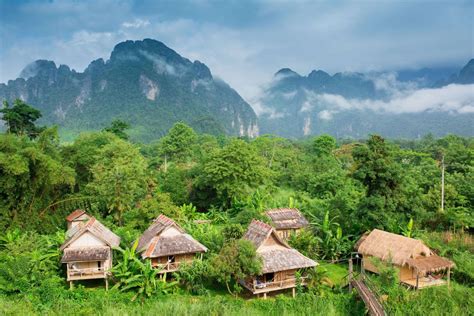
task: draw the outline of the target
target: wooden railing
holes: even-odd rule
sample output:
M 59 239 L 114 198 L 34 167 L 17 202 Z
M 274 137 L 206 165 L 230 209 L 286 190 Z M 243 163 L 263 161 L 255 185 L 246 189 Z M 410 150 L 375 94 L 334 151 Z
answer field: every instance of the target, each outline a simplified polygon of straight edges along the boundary
M 248 288 L 252 290 L 253 290 L 253 292 L 260 290 L 269 289 L 288 288 L 289 287 L 296 286 L 297 282 L 298 282 L 296 278 L 292 278 L 294 279 L 288 279 L 279 281 L 263 282 L 258 282 L 255 280 L 251 281 L 253 282 L 245 281 L 244 280 L 244 285 Z M 304 285 L 307 278 L 306 277 L 302 277 L 301 279 L 300 277 L 300 283 Z
M 153 266 L 158 269 L 159 269 L 163 272 L 172 271 L 174 271 L 178 269 L 180 265 L 180 262 L 174 262 L 172 263 L 158 263 Z
M 101 268 L 93 268 L 79 269 L 69 268 L 69 273 L 70 275 L 83 274 L 90 274 L 103 273 L 107 270 L 103 267 L 99 267 Z

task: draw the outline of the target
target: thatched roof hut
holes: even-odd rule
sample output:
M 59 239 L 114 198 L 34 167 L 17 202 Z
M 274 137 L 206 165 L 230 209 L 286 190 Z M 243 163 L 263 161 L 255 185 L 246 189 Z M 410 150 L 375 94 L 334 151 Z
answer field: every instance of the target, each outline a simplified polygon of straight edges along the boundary
M 309 225 L 309 222 L 307 220 L 299 210 L 295 208 L 279 208 L 277 209 L 272 209 L 265 212 L 267 216 L 271 219 L 274 227 L 278 230 L 282 229 L 286 230 L 291 229 L 300 229 L 305 227 Z
M 152 224 L 141 236 L 138 243 L 137 251 L 141 253 L 143 258 L 154 258 L 175 255 L 199 253 L 207 252 L 207 248 L 188 234 L 176 223 L 171 219 L 162 214 L 154 220 Z
M 67 220 L 69 229 L 66 233 L 66 240 L 59 249 L 63 251 L 61 262 L 67 264 L 67 278 L 72 287 L 73 280 L 97 279 L 102 278 L 106 280 L 106 288 L 108 285 L 107 278 L 112 265 L 112 247 L 117 247 L 120 243 L 120 237 L 116 235 L 95 218 L 89 215 L 84 210 L 76 210 L 69 215 L 66 219 Z
M 427 286 L 445 284 L 440 280 L 433 280 L 429 278 L 419 278 L 431 273 L 436 273 L 440 271 L 448 270 L 448 284 L 449 282 L 449 270 L 454 267 L 454 263 L 447 259 L 437 255 L 421 241 L 416 239 L 410 238 L 380 230 L 375 229 L 368 234 L 363 235 L 355 246 L 358 252 L 364 256 L 363 263 L 364 268 L 373 272 L 378 273 L 378 268 L 365 259 L 373 257 L 386 262 L 390 262 L 399 267 L 400 271 L 400 280 L 409 285 L 417 288 Z
M 379 258 L 384 261 L 388 261 L 390 259 L 394 264 L 403 266 L 409 258 L 421 256 L 431 256 L 431 250 L 419 240 L 399 235 L 376 229 L 374 229 L 368 234 L 362 237 L 358 243 L 358 252 L 364 255 L 368 255 Z
M 273 227 L 263 222 L 257 220 L 253 220 L 243 238 L 252 242 L 256 248 L 257 254 L 261 256 L 263 260 L 263 273 L 270 273 L 279 271 L 300 269 L 317 266 L 316 262 L 306 257 L 291 247 L 277 235 Z

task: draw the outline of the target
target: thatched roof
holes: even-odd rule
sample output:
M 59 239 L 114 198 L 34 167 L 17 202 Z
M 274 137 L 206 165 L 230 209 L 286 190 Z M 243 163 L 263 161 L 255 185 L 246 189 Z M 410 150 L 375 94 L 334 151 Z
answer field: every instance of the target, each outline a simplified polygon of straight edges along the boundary
M 285 242 L 279 238 L 272 226 L 257 220 L 253 220 L 243 238 L 252 242 L 257 249 L 257 254 L 263 259 L 263 268 L 262 273 L 266 273 L 312 267 L 317 266 L 316 262 L 306 257 L 291 247 Z M 281 244 L 279 245 L 265 246 L 265 241 L 272 237 Z
M 310 267 L 314 267 L 318 264 L 316 262 L 306 257 L 294 249 L 284 249 L 278 250 L 265 250 L 257 253 L 263 258 L 263 264 L 262 273 L 270 273 L 280 271 L 284 271 L 289 270 L 306 268 Z
M 177 229 L 184 233 L 184 230 L 171 219 L 166 216 L 162 214 L 158 216 L 144 233 L 140 236 L 137 248 L 138 252 L 144 251 L 154 237 L 159 235 L 164 229 L 170 226 L 174 226 Z
M 95 218 L 91 217 L 86 223 L 80 223 L 68 230 L 66 234 L 67 240 L 61 245 L 60 249 L 63 250 L 82 235 L 86 232 L 89 232 L 102 241 L 111 247 L 115 247 L 119 246 L 120 242 L 120 237 L 116 235 L 101 223 Z
M 414 259 L 407 259 L 407 265 L 411 268 L 416 269 L 419 273 L 423 274 L 430 273 L 435 273 L 448 268 L 452 268 L 456 265 L 454 263 L 447 259 L 436 255 L 432 255 L 428 257 L 421 257 Z
M 280 208 L 276 209 L 266 210 L 266 215 L 270 218 L 274 226 L 277 230 L 282 229 L 299 229 L 307 226 L 309 223 L 299 210 L 295 208 Z
M 189 235 L 177 224 L 171 219 L 163 215 L 161 215 L 156 218 L 152 224 L 141 236 L 137 247 L 137 251 L 142 253 L 142 258 L 153 258 L 163 256 L 191 253 L 197 253 L 206 252 L 207 248 Z M 177 232 L 170 235 L 165 234 L 166 230 L 172 226 Z
M 425 271 L 444 269 L 448 268 L 452 264 L 449 260 L 436 256 L 422 241 L 376 229 L 375 229 L 367 235 L 362 236 L 361 240 L 357 242 L 357 250 L 360 254 L 376 257 L 384 261 L 390 260 L 395 264 L 402 267 L 406 264 L 411 267 L 416 267 L 420 272 Z
M 188 234 L 182 234 L 178 235 L 169 237 L 161 236 L 154 237 L 146 251 L 142 256 L 144 258 L 152 258 L 164 256 L 173 255 L 195 253 L 199 253 L 206 252 L 207 248 L 203 245 L 195 240 Z
M 252 242 L 257 250 L 274 231 L 273 227 L 261 221 L 253 219 L 246 232 L 243 237 L 243 238 L 248 240 Z M 276 234 L 273 236 L 284 245 L 289 248 L 291 248 Z
M 62 263 L 75 262 L 101 261 L 104 261 L 110 258 L 110 247 L 84 247 L 82 248 L 73 248 L 65 249 L 63 256 L 61 260 Z
M 72 222 L 73 221 L 79 217 L 85 214 L 86 215 L 89 217 L 90 217 L 84 210 L 78 209 L 77 209 L 67 216 L 66 219 L 68 222 Z

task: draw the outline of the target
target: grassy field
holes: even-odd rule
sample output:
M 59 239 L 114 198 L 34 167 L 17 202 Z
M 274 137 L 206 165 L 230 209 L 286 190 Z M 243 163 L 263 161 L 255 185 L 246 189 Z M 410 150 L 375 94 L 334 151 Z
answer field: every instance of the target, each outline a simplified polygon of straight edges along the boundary
M 27 297 L 18 297 L 14 298 L 0 297 L 0 315 L 55 315 L 59 314 L 80 315 L 154 315 L 158 314 L 178 316 L 193 315 L 293 315 L 363 315 L 363 306 L 357 301 L 353 295 L 329 293 L 323 297 L 317 297 L 306 294 L 300 294 L 294 299 L 286 295 L 280 295 L 266 299 L 250 299 L 236 298 L 229 295 L 203 296 L 177 295 L 171 295 L 154 297 L 143 302 L 130 302 L 130 295 L 112 291 L 106 292 L 102 289 L 78 289 L 69 293 L 64 297 L 55 297 L 43 298 L 44 302 L 39 302 Z

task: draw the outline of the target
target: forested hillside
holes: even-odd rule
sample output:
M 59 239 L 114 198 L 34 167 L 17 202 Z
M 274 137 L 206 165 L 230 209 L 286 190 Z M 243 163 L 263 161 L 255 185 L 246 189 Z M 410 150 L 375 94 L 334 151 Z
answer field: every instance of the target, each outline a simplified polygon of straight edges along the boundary
M 323 135 L 296 141 L 270 135 L 250 139 L 199 133 L 185 123 L 175 123 L 163 137 L 146 144 L 129 141 L 128 133 L 135 128 L 117 120 L 102 131 L 82 133 L 71 143 L 61 143 L 56 127 L 39 128 L 35 125 L 41 114 L 19 100 L 2 110 L 8 130 L 0 135 L 0 314 L 40 314 L 67 313 L 84 315 L 94 313 L 115 315 L 157 313 L 180 315 L 258 315 L 262 314 L 309 315 L 364 315 L 364 305 L 344 287 L 348 258 L 361 234 L 376 228 L 423 240 L 438 253 L 454 261 L 452 288 L 438 287 L 415 292 L 399 286 L 389 270 L 380 276 L 371 276 L 385 299 L 384 305 L 390 315 L 426 315 L 427 311 L 442 315 L 468 315 L 474 308 L 474 241 L 471 234 L 474 223 L 474 139 L 451 135 L 439 139 L 428 134 L 419 140 L 387 140 L 376 134 L 354 142 Z M 298 287 L 296 299 L 281 295 L 266 300 L 250 299 L 236 280 L 244 275 L 252 257 L 252 248 L 237 242 L 253 218 L 268 221 L 263 214 L 267 208 L 296 207 L 311 221 L 308 230 L 290 239 L 289 243 L 303 254 L 321 263 L 311 276 L 308 288 Z M 114 254 L 114 263 L 118 266 L 113 288 L 106 293 L 101 284 L 83 284 L 72 290 L 67 289 L 59 248 L 65 237 L 65 216 L 80 207 L 99 219 L 122 238 L 121 250 Z M 147 265 L 138 263 L 131 245 L 160 213 L 172 218 L 209 249 L 204 258 L 175 274 L 173 283 L 154 278 Z M 445 168 L 445 205 L 441 207 L 442 168 Z

